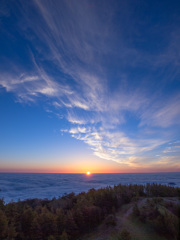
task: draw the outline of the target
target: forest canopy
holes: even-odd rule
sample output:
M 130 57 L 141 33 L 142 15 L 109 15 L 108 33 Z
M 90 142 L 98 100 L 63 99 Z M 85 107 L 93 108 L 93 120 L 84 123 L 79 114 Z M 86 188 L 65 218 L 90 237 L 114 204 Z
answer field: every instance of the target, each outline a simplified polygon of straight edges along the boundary
M 132 202 L 136 202 L 139 198 L 159 199 L 167 197 L 180 197 L 180 188 L 157 184 L 138 185 L 116 185 L 113 187 L 102 188 L 97 190 L 91 188 L 87 193 L 83 192 L 76 195 L 73 193 L 65 194 L 61 197 L 50 200 L 46 199 L 29 199 L 22 201 L 12 202 L 5 204 L 3 199 L 0 200 L 0 239 L 5 240 L 28 240 L 32 239 L 43 240 L 72 240 L 79 239 L 84 234 L 91 231 L 95 228 L 105 219 L 111 214 L 113 214 L 125 204 Z M 138 209 L 138 207 L 134 204 L 133 214 L 139 217 L 141 221 L 152 220 L 152 225 L 159 222 L 162 228 L 164 227 L 163 222 L 171 222 L 171 230 L 167 230 L 166 234 L 174 234 L 173 239 L 178 238 L 178 233 L 176 229 L 179 223 L 179 217 L 177 213 L 179 210 L 179 207 L 174 216 L 169 215 L 165 216 L 160 213 L 157 208 L 153 208 L 154 204 L 151 199 L 149 203 L 152 209 Z M 154 219 L 152 216 L 152 211 L 154 214 Z

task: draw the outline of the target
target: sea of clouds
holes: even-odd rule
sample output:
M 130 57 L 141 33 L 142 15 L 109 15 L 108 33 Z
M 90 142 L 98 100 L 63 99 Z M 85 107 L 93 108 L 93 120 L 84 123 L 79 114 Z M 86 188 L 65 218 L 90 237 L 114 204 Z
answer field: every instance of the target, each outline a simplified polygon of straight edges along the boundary
M 43 199 L 46 198 L 51 199 L 54 197 L 59 197 L 67 193 L 67 194 L 72 192 L 76 193 L 85 192 L 92 188 L 98 189 L 99 188 L 103 188 L 107 186 L 113 186 L 119 184 L 142 184 L 151 183 L 172 184 L 176 186 L 180 187 L 180 173 L 130 173 L 108 174 L 91 174 L 89 177 L 85 174 L 52 174 L 30 173 L 0 173 L 0 198 L 4 198 L 4 201 L 7 203 L 11 201 L 15 201 L 33 198 L 39 198 Z

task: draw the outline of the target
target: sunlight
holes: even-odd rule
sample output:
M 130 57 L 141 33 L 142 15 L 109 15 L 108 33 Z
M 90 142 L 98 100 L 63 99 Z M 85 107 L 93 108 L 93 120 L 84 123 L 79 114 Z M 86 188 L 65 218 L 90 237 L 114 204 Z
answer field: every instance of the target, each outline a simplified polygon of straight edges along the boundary
M 88 172 L 85 173 L 88 175 L 92 174 L 88 171 Z

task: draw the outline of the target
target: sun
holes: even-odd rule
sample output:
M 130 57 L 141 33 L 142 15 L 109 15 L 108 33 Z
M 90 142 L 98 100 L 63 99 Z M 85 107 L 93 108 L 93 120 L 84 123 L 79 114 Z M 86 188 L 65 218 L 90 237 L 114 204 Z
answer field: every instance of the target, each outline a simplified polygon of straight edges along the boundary
M 92 173 L 88 171 L 88 172 L 85 173 L 88 175 L 90 175 Z

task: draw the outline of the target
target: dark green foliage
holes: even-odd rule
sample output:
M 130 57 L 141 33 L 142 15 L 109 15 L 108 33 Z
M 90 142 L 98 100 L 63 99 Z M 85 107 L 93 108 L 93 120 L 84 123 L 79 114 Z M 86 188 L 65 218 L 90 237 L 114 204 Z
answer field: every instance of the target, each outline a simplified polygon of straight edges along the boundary
M 78 226 L 77 225 L 74 219 L 73 213 L 70 209 L 67 213 L 66 218 L 65 225 L 65 229 L 66 233 L 72 237 L 72 239 L 74 239 L 78 236 L 79 232 Z
M 48 236 L 52 235 L 56 235 L 56 222 L 55 220 L 56 216 L 49 211 L 46 207 L 43 207 L 41 212 L 38 218 L 39 218 L 39 219 L 38 223 L 39 221 L 40 228 L 42 235 L 43 239 L 44 239 Z
M 164 185 L 158 184 L 152 183 L 154 184 L 147 184 L 145 188 L 145 190 L 146 196 L 151 197 L 174 197 L 179 195 L 179 188 L 176 187 L 176 188 Z
M 21 221 L 20 219 L 21 225 L 21 226 L 23 233 L 24 237 L 30 237 L 32 236 L 33 226 L 33 221 L 35 216 L 33 215 L 35 214 L 33 210 L 31 209 L 33 208 L 28 207 L 28 208 L 24 210 L 21 216 Z
M 77 195 L 73 193 L 65 195 L 58 199 L 54 198 L 51 200 L 29 199 L 25 201 L 20 201 L 16 203 L 11 202 L 5 206 L 3 199 L 0 199 L 0 239 L 3 240 L 54 240 L 70 240 L 81 239 L 81 235 L 91 231 L 101 223 L 105 218 L 105 224 L 108 226 L 112 226 L 116 224 L 114 214 L 119 207 L 141 197 L 150 197 L 155 196 L 156 198 L 148 201 L 144 208 L 139 209 L 136 203 L 134 206 L 133 211 L 133 215 L 140 218 L 143 221 L 150 222 L 155 228 L 159 224 L 159 233 L 163 228 L 167 229 L 166 234 L 177 239 L 178 217 L 179 208 L 174 204 L 168 203 L 164 203 L 161 197 L 177 197 L 179 193 L 179 188 L 164 186 L 157 184 L 147 184 L 146 186 L 142 185 L 119 185 L 98 190 L 92 189 L 85 193 L 81 193 Z M 125 230 L 118 235 L 118 239 L 130 240 L 129 233 Z M 160 211 L 160 206 L 167 210 Z
M 133 207 L 133 215 L 135 216 L 139 216 L 140 215 L 140 211 L 136 203 L 135 203 Z
M 115 226 L 116 225 L 116 221 L 115 216 L 111 214 L 112 215 L 108 215 L 105 220 L 105 224 L 108 226 Z
M 179 215 L 180 217 L 180 205 L 174 203 L 169 201 L 170 202 L 166 202 L 164 205 L 168 210 L 178 217 Z
M 15 229 L 15 224 L 12 222 L 11 222 L 8 227 L 8 240 L 12 240 L 16 238 L 15 237 L 17 236 L 16 227 Z
M 48 240 L 56 240 L 56 238 L 52 235 L 51 234 L 48 238 Z
M 178 239 L 179 220 L 177 215 L 172 212 L 167 208 L 164 206 L 170 206 L 177 210 L 177 205 L 173 204 L 169 202 L 164 202 L 163 199 L 159 198 L 151 198 L 153 199 L 148 199 L 145 205 L 139 209 L 140 213 L 139 215 L 136 214 L 142 222 L 147 222 L 160 234 L 164 235 L 169 239 Z
M 164 212 L 160 212 L 160 213 L 157 218 L 152 221 L 157 232 L 159 232 L 166 235 L 167 236 L 172 238 L 173 239 L 177 239 L 178 233 L 178 218 L 174 215 L 165 209 Z
M 7 236 L 8 222 L 7 218 L 5 214 L 1 209 L 0 212 L 0 239 L 2 239 L 6 237 Z
M 68 234 L 67 234 L 64 230 L 60 237 L 60 240 L 69 240 Z
M 129 232 L 125 229 L 124 229 L 119 233 L 118 240 L 131 240 L 131 236 Z
M 5 206 L 4 205 L 4 199 L 2 199 L 4 198 L 0 199 L 0 210 L 4 210 Z
M 65 216 L 64 212 L 62 208 L 57 208 L 56 213 L 56 218 L 57 230 L 57 234 L 60 235 L 61 235 L 63 231 L 65 228 Z

